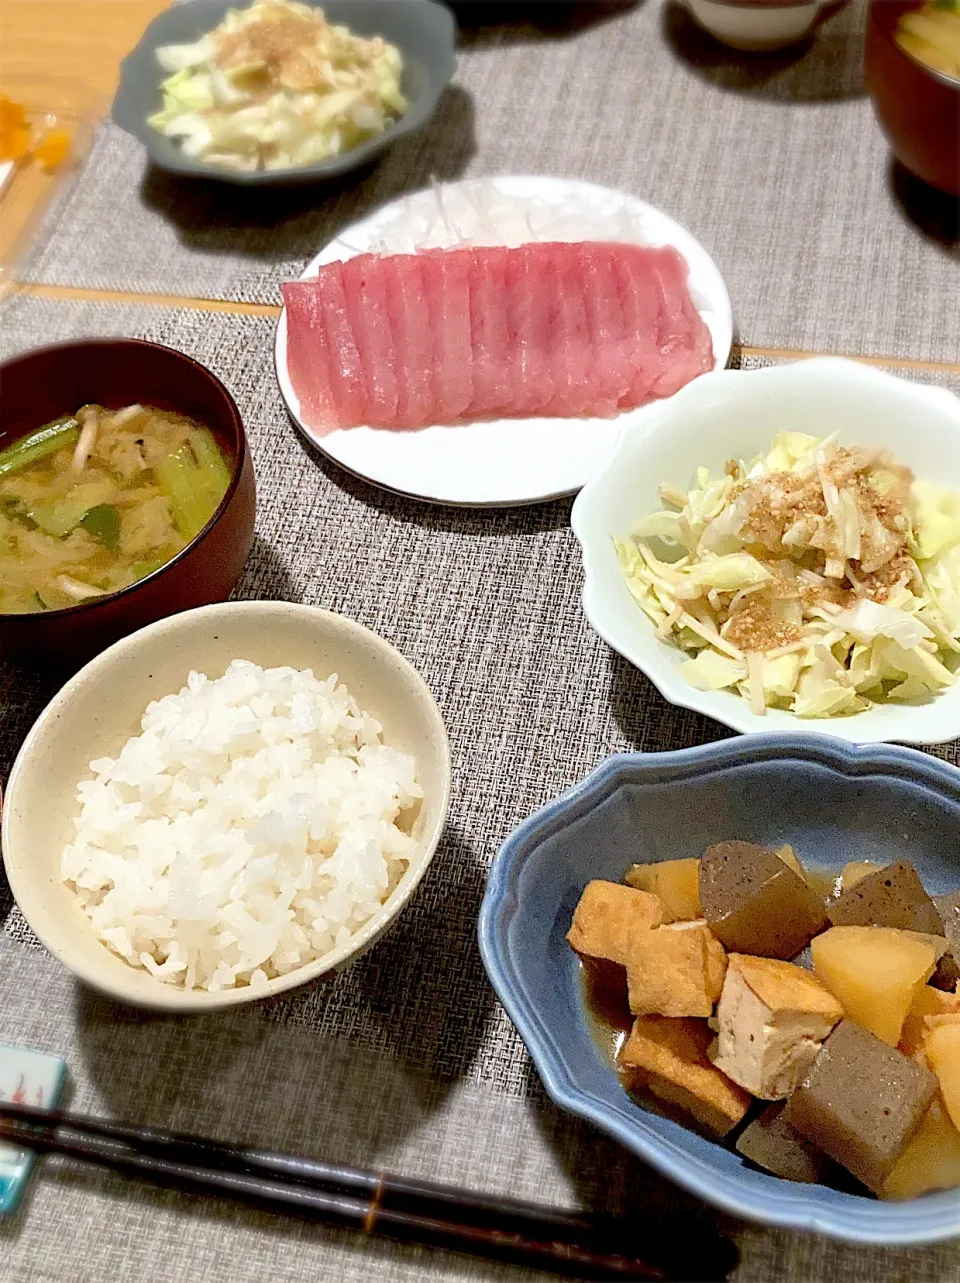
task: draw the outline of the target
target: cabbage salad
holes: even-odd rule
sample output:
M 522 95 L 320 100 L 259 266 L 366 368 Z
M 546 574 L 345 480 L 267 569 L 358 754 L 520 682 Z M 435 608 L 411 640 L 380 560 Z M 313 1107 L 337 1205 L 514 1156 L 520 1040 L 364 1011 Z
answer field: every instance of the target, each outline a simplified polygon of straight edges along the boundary
M 171 74 L 162 83 L 163 109 L 148 118 L 149 126 L 179 143 L 186 156 L 236 171 L 272 170 L 304 166 L 338 155 L 383 132 L 408 106 L 401 89 L 402 59 L 399 50 L 379 37 L 367 39 L 352 34 L 346 26 L 330 26 L 321 10 L 286 0 L 263 0 L 244 10 L 230 10 L 219 26 L 192 44 L 162 46 L 155 51 L 162 68 Z
M 774 706 L 806 719 L 860 713 L 874 701 L 923 701 L 955 683 L 960 658 L 960 496 L 919 481 L 885 452 L 787 431 L 775 436 L 770 452 L 747 463 L 730 461 L 719 478 L 699 467 L 694 488 L 685 494 L 665 483 L 659 490 L 664 508 L 641 521 L 628 541 L 615 541 L 627 586 L 662 638 L 689 653 L 680 670 L 697 690 L 732 690 L 746 698 L 757 715 Z

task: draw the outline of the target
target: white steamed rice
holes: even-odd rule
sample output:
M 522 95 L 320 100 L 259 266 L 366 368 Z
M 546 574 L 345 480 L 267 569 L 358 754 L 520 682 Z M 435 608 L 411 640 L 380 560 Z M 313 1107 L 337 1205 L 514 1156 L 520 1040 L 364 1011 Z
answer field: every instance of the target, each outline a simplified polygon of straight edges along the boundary
M 139 734 L 128 741 L 117 756 L 89 763 L 95 778 L 79 784 L 76 838 L 62 853 L 62 877 L 77 895 L 100 940 L 128 962 L 175 986 L 215 991 L 246 985 L 254 987 L 316 959 L 347 940 L 374 914 L 399 881 L 416 847 L 412 838 L 397 823 L 422 796 L 413 758 L 383 744 L 379 724 L 360 709 L 335 674 L 323 682 L 290 668 L 265 669 L 237 659 L 217 681 L 191 671 L 186 688 L 147 706 Z

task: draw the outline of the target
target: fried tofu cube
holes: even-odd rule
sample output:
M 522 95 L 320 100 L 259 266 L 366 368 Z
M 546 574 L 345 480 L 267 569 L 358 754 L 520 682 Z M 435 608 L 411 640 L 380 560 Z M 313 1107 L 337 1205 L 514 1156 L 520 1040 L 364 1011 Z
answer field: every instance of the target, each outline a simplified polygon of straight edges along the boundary
M 845 1014 L 841 1005 L 811 972 L 786 961 L 731 954 L 717 1015 L 719 1037 L 712 1062 L 730 1078 L 759 1099 L 776 1100 L 789 1096 L 799 1085 L 819 1054 L 823 1041 Z
M 785 960 L 795 957 L 828 922 L 822 899 L 776 852 L 749 842 L 725 841 L 706 848 L 700 862 L 699 889 L 704 915 L 712 931 L 730 952 L 777 958 Z
M 628 997 L 631 1012 L 635 1015 L 655 1014 L 670 1017 L 706 1017 L 711 1014 L 722 989 L 726 965 L 726 952 L 703 921 L 664 925 L 644 933 L 635 933 L 631 939 L 626 957 Z
M 724 1136 L 742 1120 L 750 1104 L 750 1096 L 714 1067 L 707 1057 L 707 1048 L 713 1036 L 705 1022 L 695 1019 L 673 1019 L 650 1015 L 637 1017 L 629 1037 L 620 1052 L 619 1063 L 632 1085 L 644 1087 L 657 1097 L 684 1109 L 717 1136 Z
M 579 954 L 624 965 L 628 943 L 634 936 L 658 926 L 662 920 L 662 907 L 657 897 L 626 885 L 595 879 L 587 884 L 575 909 L 571 926 L 566 938 L 573 949 Z
M 879 1192 L 918 1129 L 938 1089 L 934 1075 L 851 1020 L 845 1018 L 827 1038 L 810 1073 L 788 1101 L 783 1120 L 875 1192 Z

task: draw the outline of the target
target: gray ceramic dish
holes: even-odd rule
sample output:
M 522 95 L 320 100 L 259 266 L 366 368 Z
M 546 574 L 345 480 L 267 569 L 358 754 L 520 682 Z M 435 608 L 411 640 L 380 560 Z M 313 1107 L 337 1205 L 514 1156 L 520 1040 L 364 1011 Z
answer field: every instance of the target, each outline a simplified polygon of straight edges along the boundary
M 111 110 L 114 123 L 143 143 L 153 163 L 169 172 L 248 186 L 309 183 L 335 178 L 371 161 L 399 139 L 416 131 L 431 117 L 454 69 L 455 23 L 449 9 L 430 0 L 329 0 L 321 5 L 329 21 L 348 25 L 357 34 L 370 37 L 379 34 L 400 49 L 404 62 L 402 86 L 410 104 L 407 113 L 380 136 L 341 155 L 313 165 L 282 170 L 243 172 L 230 171 L 184 156 L 179 144 L 162 136 L 147 125 L 147 118 L 161 106 L 160 82 L 166 77 L 154 54 L 159 46 L 193 42 L 220 24 L 229 8 L 244 8 L 243 0 L 195 0 L 164 11 L 149 25 L 135 49 L 122 62 L 120 84 Z

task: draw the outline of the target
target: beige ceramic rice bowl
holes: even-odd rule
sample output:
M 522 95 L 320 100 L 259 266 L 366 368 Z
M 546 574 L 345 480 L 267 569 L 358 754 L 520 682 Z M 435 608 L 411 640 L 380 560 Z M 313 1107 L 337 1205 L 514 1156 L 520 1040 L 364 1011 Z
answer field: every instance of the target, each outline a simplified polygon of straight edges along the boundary
M 273 996 L 345 967 L 379 938 L 407 903 L 428 866 L 443 829 L 449 798 L 450 760 L 446 732 L 434 699 L 416 671 L 391 645 L 357 623 L 317 608 L 280 602 L 243 602 L 210 606 L 165 619 L 117 643 L 82 669 L 53 699 L 28 735 L 11 773 L 4 802 L 2 835 L 3 859 L 14 896 L 26 920 L 46 947 L 87 984 L 118 1000 L 145 1007 L 183 1013 L 218 1009 Z M 407 814 L 410 859 L 384 902 L 363 924 L 316 959 L 260 982 L 210 991 L 169 983 L 128 962 L 99 940 L 75 893 L 62 880 L 63 849 L 74 840 L 78 783 L 91 778 L 90 761 L 116 756 L 130 737 L 138 735 L 146 705 L 183 689 L 192 670 L 219 679 L 235 659 L 247 660 L 262 668 L 310 669 L 321 682 L 335 672 L 361 709 L 381 724 L 383 744 L 413 758 L 423 797 Z

